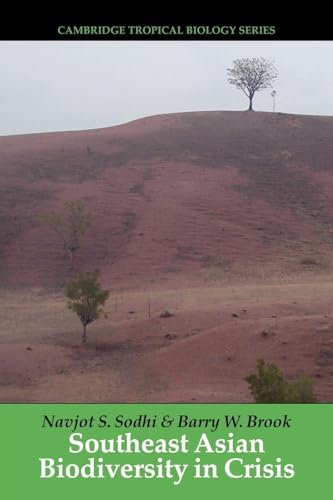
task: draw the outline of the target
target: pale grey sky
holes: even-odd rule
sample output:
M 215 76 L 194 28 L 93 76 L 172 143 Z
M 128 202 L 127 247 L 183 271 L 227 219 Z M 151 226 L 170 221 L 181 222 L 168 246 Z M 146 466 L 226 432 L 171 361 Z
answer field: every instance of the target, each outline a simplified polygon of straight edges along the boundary
M 333 57 L 333 42 L 309 41 L 305 42 L 263 41 L 201 41 L 148 41 L 144 42 L 120 41 L 8 42 L 0 41 L 0 63 L 2 70 L 0 135 L 67 130 L 76 130 L 111 126 L 154 114 L 204 110 L 242 110 L 247 108 L 247 98 L 227 82 L 226 70 L 236 58 L 261 56 L 274 60 L 279 73 L 274 87 L 277 91 L 276 111 L 306 114 L 333 115 L 333 71 L 331 65 Z M 259 111 L 272 111 L 272 99 L 268 90 L 257 94 L 254 100 L 254 108 Z

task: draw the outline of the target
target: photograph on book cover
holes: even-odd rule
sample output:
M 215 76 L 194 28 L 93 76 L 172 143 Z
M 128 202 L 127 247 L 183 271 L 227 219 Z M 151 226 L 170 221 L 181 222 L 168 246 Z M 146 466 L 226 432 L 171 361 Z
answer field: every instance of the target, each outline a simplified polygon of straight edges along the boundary
M 328 62 L 332 59 L 333 41 L 152 41 L 72 41 L 0 42 L 2 113 L 0 128 L 0 319 L 0 402 L 220 402 L 333 402 L 333 72 Z

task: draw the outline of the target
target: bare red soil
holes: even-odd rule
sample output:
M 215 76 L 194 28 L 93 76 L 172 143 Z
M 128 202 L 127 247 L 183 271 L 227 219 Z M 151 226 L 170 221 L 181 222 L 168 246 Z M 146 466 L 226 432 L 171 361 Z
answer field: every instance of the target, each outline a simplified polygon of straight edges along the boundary
M 315 378 L 319 399 L 333 401 L 333 354 L 330 307 L 333 237 L 333 179 L 332 158 L 333 118 L 250 112 L 201 112 L 151 117 L 120 126 L 92 131 L 40 134 L 0 138 L 0 284 L 4 289 L 1 308 L 3 332 L 0 338 L 0 400 L 9 401 L 250 401 L 250 395 L 243 377 L 255 368 L 256 359 L 261 356 L 280 365 L 291 379 L 305 374 Z M 74 276 L 56 234 L 40 222 L 39 216 L 47 211 L 60 209 L 64 202 L 83 198 L 92 216 L 93 225 L 82 240 L 76 259 L 77 270 L 101 269 L 103 284 L 111 290 L 109 319 L 92 325 L 92 342 L 85 348 L 79 345 L 79 323 L 66 309 L 61 290 L 64 282 Z M 176 315 L 165 320 L 158 315 L 166 308 L 173 310 Z M 152 301 L 152 319 L 147 318 L 147 302 Z

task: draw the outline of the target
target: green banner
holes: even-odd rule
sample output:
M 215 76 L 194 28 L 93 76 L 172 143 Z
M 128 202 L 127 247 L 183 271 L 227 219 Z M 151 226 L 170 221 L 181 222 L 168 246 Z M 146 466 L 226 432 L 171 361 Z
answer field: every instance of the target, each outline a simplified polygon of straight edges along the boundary
M 34 498 L 34 500 L 112 498 L 119 495 L 123 498 L 166 499 L 180 499 L 222 498 L 232 494 L 234 498 L 264 499 L 292 498 L 296 495 L 303 499 L 314 499 L 322 490 L 328 498 L 333 487 L 332 462 L 333 439 L 331 429 L 333 418 L 333 405 L 243 405 L 121 404 L 117 405 L 67 404 L 12 405 L 1 405 L 1 469 L 2 497 L 10 499 Z

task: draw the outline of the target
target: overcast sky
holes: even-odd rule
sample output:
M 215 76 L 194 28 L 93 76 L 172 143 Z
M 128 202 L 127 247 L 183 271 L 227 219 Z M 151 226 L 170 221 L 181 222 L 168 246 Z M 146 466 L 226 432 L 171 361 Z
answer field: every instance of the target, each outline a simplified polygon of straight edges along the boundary
M 291 113 L 333 115 L 333 42 L 273 42 L 185 41 L 163 42 L 150 41 L 144 42 L 89 42 L 8 42 L 0 41 L 1 103 L 0 135 L 63 130 L 77 130 L 110 126 L 154 114 L 201 110 L 242 110 L 247 108 L 247 98 L 238 90 L 227 82 L 226 70 L 236 58 L 263 56 L 274 60 L 279 73 L 274 87 L 277 91 L 276 111 Z M 267 90 L 255 95 L 254 106 L 255 110 L 272 111 L 271 91 Z

